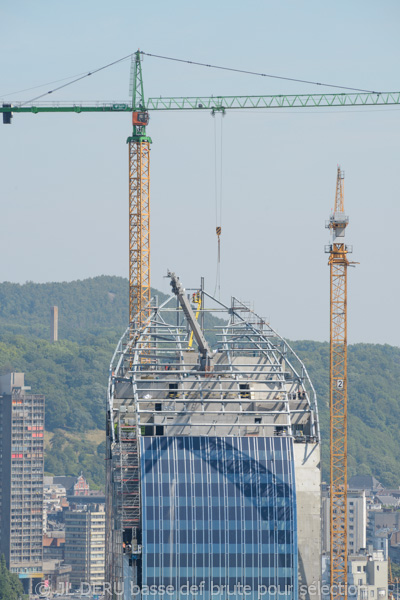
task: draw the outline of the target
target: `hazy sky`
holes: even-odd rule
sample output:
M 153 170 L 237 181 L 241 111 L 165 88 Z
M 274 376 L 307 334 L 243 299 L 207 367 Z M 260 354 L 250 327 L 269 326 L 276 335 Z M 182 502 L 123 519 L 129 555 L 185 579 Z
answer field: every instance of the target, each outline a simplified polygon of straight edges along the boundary
M 352 259 L 361 263 L 349 271 L 349 341 L 400 344 L 399 301 L 400 289 L 398 256 L 400 107 L 376 108 L 248 111 L 227 114 L 222 122 L 222 226 L 221 299 L 228 301 L 230 295 L 254 302 L 255 309 L 289 339 L 329 339 L 329 272 L 323 246 L 330 240 L 324 226 L 334 202 L 337 163 L 345 170 L 345 206 L 350 218 L 346 241 L 355 247 Z M 399 44 L 400 4 L 396 1 L 251 1 L 133 1 L 71 0 L 67 3 L 23 0 L 17 3 L 2 3 L 0 25 L 0 101 L 28 100 L 58 84 L 25 92 L 20 90 L 86 72 L 140 49 L 150 53 L 378 91 L 399 91 Z M 66 281 L 104 274 L 128 276 L 128 149 L 125 141 L 131 130 L 129 114 L 87 115 L 15 115 L 11 126 L 0 125 L 1 281 Z M 220 134 L 221 118 L 214 119 L 207 112 L 153 113 L 148 131 L 153 140 L 151 155 L 152 286 L 167 292 L 170 287 L 164 278 L 167 268 L 177 271 L 186 287 L 195 287 L 204 275 L 208 291 L 214 292 L 216 268 L 214 127 Z M 207 69 L 145 57 L 143 64 L 145 96 L 319 93 L 320 87 Z M 130 62 L 126 61 L 49 97 L 53 100 L 128 100 Z

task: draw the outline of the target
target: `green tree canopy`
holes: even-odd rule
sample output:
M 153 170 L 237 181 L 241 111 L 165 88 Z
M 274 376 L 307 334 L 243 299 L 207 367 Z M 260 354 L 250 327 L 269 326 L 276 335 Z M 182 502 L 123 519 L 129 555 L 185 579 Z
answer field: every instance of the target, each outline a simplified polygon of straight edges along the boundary
M 6 563 L 4 555 L 1 555 L 0 560 L 0 600 L 21 600 L 22 598 L 26 598 L 21 581 L 19 580 L 18 575 L 9 572 L 6 566 Z

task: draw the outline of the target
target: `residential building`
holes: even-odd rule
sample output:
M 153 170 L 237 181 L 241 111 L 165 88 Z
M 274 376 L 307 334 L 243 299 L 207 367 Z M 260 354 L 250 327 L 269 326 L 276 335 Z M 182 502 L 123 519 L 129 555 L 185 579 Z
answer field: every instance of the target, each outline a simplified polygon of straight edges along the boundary
M 44 533 L 52 529 L 51 525 L 55 520 L 59 520 L 64 507 L 66 503 L 66 491 L 64 487 L 59 484 L 53 484 L 53 477 L 45 476 L 44 479 L 43 504 L 43 529 Z
M 51 593 L 63 594 L 68 592 L 70 588 L 70 582 L 71 566 L 67 565 L 60 561 L 55 559 L 44 559 L 43 565 L 44 577 L 48 584 L 46 597 L 49 597 Z
M 382 531 L 377 533 L 373 536 L 372 541 L 373 550 L 382 552 L 385 560 L 389 559 L 389 539 L 388 535 L 390 535 L 386 531 Z
M 72 496 L 85 496 L 89 495 L 90 489 L 89 483 L 87 482 L 82 473 L 78 476 L 53 476 L 53 485 L 57 485 L 61 486 L 65 488 L 67 497 Z
M 384 507 L 389 507 L 394 508 L 399 507 L 400 503 L 400 499 L 399 498 L 392 495 L 381 493 L 383 494 L 376 494 L 374 501 Z
M 43 540 L 43 559 L 47 561 L 50 560 L 64 561 L 65 545 L 65 532 L 62 533 L 62 536 L 54 536 L 54 533 L 61 533 L 61 532 L 51 532 L 51 535 L 44 535 Z
M 374 550 L 382 550 L 386 558 L 389 556 L 397 561 L 398 561 L 399 556 L 397 552 L 395 543 L 392 545 L 392 534 L 396 534 L 396 532 L 400 531 L 400 511 L 398 510 L 382 509 L 382 506 L 379 509 L 373 508 L 377 505 L 373 504 L 368 511 L 368 527 L 367 532 L 368 538 L 368 543 L 373 545 Z M 394 535 L 393 540 L 397 539 Z
M 29 393 L 30 388 L 24 386 L 24 373 L 10 373 L 0 377 L 0 473 L 1 477 L 0 500 L 0 553 L 4 554 L 7 566 L 11 572 L 18 574 L 21 579 L 31 580 L 42 576 L 43 553 L 42 549 L 43 525 L 44 416 L 45 400 L 43 395 Z
M 397 563 L 399 563 L 400 559 L 400 531 L 395 531 L 389 535 L 389 542 L 388 551 L 390 559 Z
M 382 551 L 373 551 L 369 547 L 369 551 L 362 554 L 350 554 L 348 558 L 348 569 L 349 599 L 356 600 L 386 600 L 388 597 L 388 562 L 384 558 Z
M 105 518 L 104 505 L 87 505 L 77 509 L 70 509 L 65 514 L 65 562 L 72 567 L 70 578 L 72 588 L 79 588 L 83 583 L 93 586 L 101 586 L 104 582 L 105 556 Z
M 367 523 L 366 496 L 364 490 L 354 491 L 348 490 L 347 501 L 347 520 L 348 526 L 347 545 L 349 553 L 354 554 L 367 547 L 366 537 Z M 325 554 L 330 552 L 330 506 L 329 489 L 324 494 L 322 500 L 322 550 Z

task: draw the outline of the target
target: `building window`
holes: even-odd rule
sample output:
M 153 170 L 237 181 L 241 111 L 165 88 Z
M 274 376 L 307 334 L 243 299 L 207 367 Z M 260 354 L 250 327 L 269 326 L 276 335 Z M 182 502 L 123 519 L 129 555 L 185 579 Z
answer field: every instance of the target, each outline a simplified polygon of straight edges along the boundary
M 361 572 L 361 566 L 357 566 L 357 572 Z

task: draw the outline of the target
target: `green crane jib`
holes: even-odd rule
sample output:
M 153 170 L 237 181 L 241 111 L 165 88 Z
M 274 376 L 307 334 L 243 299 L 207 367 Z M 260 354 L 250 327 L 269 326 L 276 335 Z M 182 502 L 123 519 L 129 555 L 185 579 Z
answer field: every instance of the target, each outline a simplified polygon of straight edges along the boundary
M 130 112 L 145 116 L 149 111 L 180 110 L 200 110 L 223 111 L 239 109 L 312 108 L 367 106 L 374 105 L 384 106 L 400 104 L 400 92 L 386 92 L 384 93 L 357 93 L 286 95 L 234 96 L 214 96 L 150 98 L 145 102 L 145 106 L 136 104 L 138 95 L 132 103 L 113 103 L 109 102 L 87 103 L 45 103 L 27 104 L 20 102 L 0 105 L 0 113 L 3 113 L 3 123 L 10 124 L 13 113 L 47 113 L 70 112 L 74 113 L 95 112 Z M 133 128 L 144 126 L 138 122 Z M 148 115 L 144 125 L 148 124 Z M 143 93 L 141 89 L 139 96 Z

